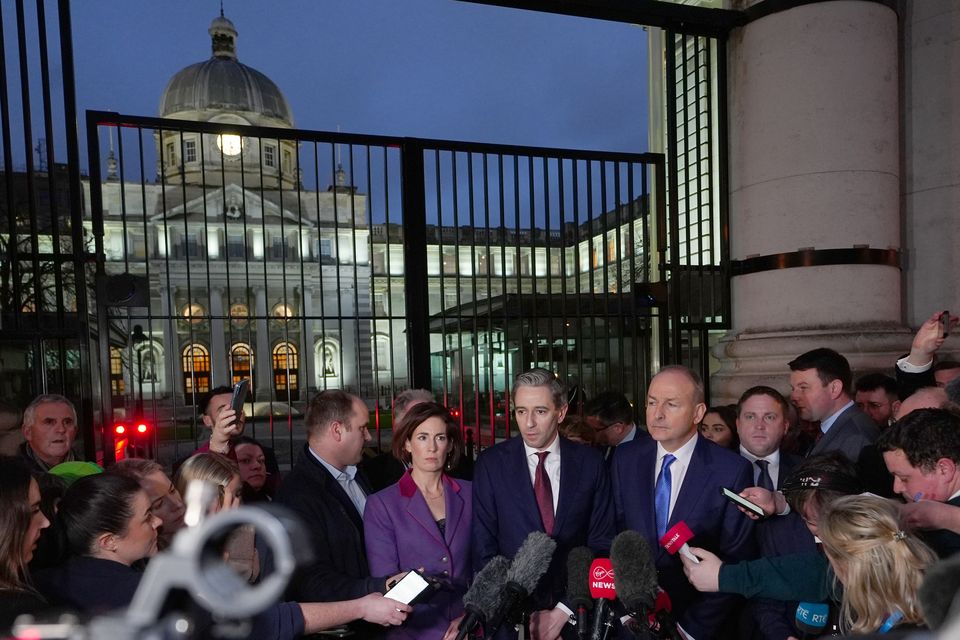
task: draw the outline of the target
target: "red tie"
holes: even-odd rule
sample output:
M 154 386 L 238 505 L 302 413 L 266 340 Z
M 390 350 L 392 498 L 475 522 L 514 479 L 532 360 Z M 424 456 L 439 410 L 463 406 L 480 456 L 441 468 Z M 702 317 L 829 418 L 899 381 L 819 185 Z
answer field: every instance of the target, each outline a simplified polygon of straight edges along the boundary
M 550 452 L 548 451 L 537 452 L 539 460 L 535 473 L 534 488 L 535 495 L 545 532 L 549 535 L 552 535 L 555 521 L 553 507 L 553 500 L 551 484 L 544 465 L 545 459 Z

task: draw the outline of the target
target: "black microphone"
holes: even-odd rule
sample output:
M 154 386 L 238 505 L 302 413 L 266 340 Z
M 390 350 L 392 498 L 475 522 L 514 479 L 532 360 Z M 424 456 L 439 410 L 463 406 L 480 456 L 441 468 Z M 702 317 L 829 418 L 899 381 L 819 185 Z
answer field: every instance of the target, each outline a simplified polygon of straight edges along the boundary
M 654 609 L 658 589 L 656 568 L 653 563 L 650 548 L 645 538 L 634 530 L 625 530 L 615 537 L 612 544 L 610 556 L 614 571 L 614 579 L 617 595 L 629 615 L 634 620 L 625 625 L 636 637 L 643 638 L 649 637 L 647 621 L 650 614 Z
M 502 556 L 495 556 L 477 573 L 463 598 L 465 614 L 459 625 L 456 640 L 461 640 L 474 633 L 476 629 L 490 618 L 499 601 L 499 595 L 505 584 L 510 561 Z
M 576 625 L 578 637 L 584 640 L 589 636 L 589 616 L 594 604 L 589 591 L 590 567 L 593 560 L 593 553 L 589 548 L 583 546 L 572 549 L 568 554 L 567 561 L 567 598 L 576 615 Z
M 918 597 L 923 614 L 928 627 L 932 630 L 939 630 L 947 623 L 960 617 L 960 555 L 955 555 L 949 559 L 940 561 L 928 569 L 918 592 Z
M 549 566 L 556 547 L 556 541 L 541 531 L 535 531 L 530 533 L 518 550 L 507 572 L 506 585 L 501 594 L 499 602 L 489 623 L 489 631 L 485 626 L 485 638 L 493 635 L 505 621 L 516 617 L 521 609 L 523 601 L 532 593 Z

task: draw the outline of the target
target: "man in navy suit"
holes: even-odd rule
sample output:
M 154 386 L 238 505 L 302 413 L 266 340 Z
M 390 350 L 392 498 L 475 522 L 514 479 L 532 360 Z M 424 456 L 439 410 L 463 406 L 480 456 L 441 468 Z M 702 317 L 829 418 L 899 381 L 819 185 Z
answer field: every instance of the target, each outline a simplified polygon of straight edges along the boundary
M 689 638 L 705 640 L 713 639 L 737 599 L 717 594 L 699 594 L 686 580 L 680 558 L 669 554 L 658 544 L 665 531 L 683 520 L 694 533 L 693 545 L 709 548 L 725 559 L 745 559 L 753 556 L 752 521 L 720 494 L 720 487 L 726 487 L 738 493 L 755 482 L 750 464 L 740 456 L 699 436 L 698 426 L 706 411 L 703 385 L 698 375 L 685 366 L 667 366 L 651 380 L 646 399 L 646 424 L 652 439 L 627 443 L 616 452 L 612 472 L 617 523 L 619 528 L 636 530 L 646 537 L 653 550 L 661 586 L 672 599 L 673 612 L 683 633 Z
M 517 376 L 512 389 L 513 407 L 521 437 L 508 439 L 484 451 L 477 459 L 473 485 L 473 565 L 476 572 L 496 555 L 513 557 L 529 533 L 536 531 L 545 532 L 557 541 L 557 550 L 533 598 L 536 610 L 531 617 L 532 638 L 551 640 L 558 638 L 570 619 L 570 610 L 558 602 L 564 596 L 566 557 L 570 549 L 584 545 L 599 553 L 606 553 L 615 533 L 608 476 L 599 451 L 567 440 L 558 435 L 558 427 L 568 408 L 563 386 L 551 371 L 534 369 Z

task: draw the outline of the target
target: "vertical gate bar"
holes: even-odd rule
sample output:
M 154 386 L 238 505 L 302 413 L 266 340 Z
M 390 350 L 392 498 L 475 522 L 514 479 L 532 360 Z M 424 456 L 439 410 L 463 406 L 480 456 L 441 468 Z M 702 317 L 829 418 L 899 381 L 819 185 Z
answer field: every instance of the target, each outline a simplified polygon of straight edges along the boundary
M 20 273 L 19 248 L 19 236 L 16 219 L 16 208 L 14 204 L 14 189 L 13 182 L 14 166 L 11 141 L 10 106 L 7 84 L 8 85 L 5 39 L 0 45 L 0 138 L 2 138 L 3 172 L 8 227 L 7 258 L 10 270 L 8 283 L 11 295 L 9 312 L 13 320 L 13 329 L 18 330 L 21 324 L 20 311 L 21 290 L 19 285 L 22 281 Z M 0 10 L 0 38 L 5 32 L 2 8 Z
M 440 353 L 441 361 L 441 388 L 437 390 L 441 395 L 443 405 L 449 407 L 450 400 L 449 395 L 447 356 L 448 347 L 447 340 L 447 322 L 448 316 L 446 304 L 446 267 L 444 257 L 445 244 L 444 239 L 444 226 L 443 219 L 444 211 L 442 187 L 442 174 L 443 152 L 438 149 L 434 149 L 434 185 L 436 193 L 436 224 L 435 228 L 438 250 L 438 276 L 440 299 L 438 310 L 438 316 L 441 321 L 440 327 L 441 349 Z
M 510 358 L 510 337 L 512 333 L 508 311 L 510 301 L 507 270 L 507 245 L 506 198 L 504 182 L 505 173 L 504 164 L 504 157 L 502 153 L 497 153 L 498 173 L 498 193 L 500 241 L 499 243 L 501 267 L 502 310 L 504 363 L 503 386 L 505 413 L 504 438 L 508 437 L 510 432 L 512 400 L 509 392 L 510 386 L 510 373 L 512 369 Z M 496 424 L 491 425 L 491 446 L 496 442 Z
M 664 46 L 666 54 L 666 89 L 667 147 L 665 172 L 667 181 L 667 192 L 669 200 L 667 214 L 669 241 L 661 252 L 666 258 L 666 263 L 661 271 L 663 279 L 668 280 L 667 322 L 670 348 L 663 359 L 665 363 L 681 363 L 681 340 L 675 274 L 674 270 L 679 263 L 679 227 L 678 223 L 677 130 L 676 104 L 677 98 L 676 75 L 676 33 L 668 30 Z
M 455 285 L 455 314 L 457 331 L 456 336 L 457 351 L 456 360 L 459 371 L 456 388 L 459 426 L 462 434 L 465 432 L 464 425 L 464 373 L 466 368 L 464 362 L 463 333 L 463 321 L 464 313 L 462 303 L 462 286 L 460 266 L 460 243 L 459 204 L 460 194 L 457 155 L 458 151 L 451 151 L 451 176 L 453 227 L 452 231 L 454 247 L 453 273 Z
M 425 202 L 424 148 L 420 142 L 407 137 L 402 144 L 402 218 L 404 234 L 404 272 L 406 276 L 404 286 L 406 300 L 411 302 L 419 299 L 428 288 L 426 240 L 427 236 Z M 414 388 L 431 389 L 430 363 L 429 318 L 426 304 L 407 304 L 406 323 L 411 381 Z M 425 242 L 417 243 L 415 238 L 423 238 Z M 441 324 L 443 319 L 441 297 Z

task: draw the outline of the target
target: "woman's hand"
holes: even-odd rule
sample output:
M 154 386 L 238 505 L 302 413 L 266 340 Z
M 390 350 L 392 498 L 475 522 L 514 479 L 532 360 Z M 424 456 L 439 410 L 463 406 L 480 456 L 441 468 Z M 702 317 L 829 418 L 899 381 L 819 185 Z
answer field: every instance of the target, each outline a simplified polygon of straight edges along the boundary
M 689 549 L 696 557 L 700 559 L 700 563 L 695 563 L 681 554 L 680 557 L 683 564 L 685 574 L 688 580 L 699 592 L 718 592 L 719 570 L 723 563 L 716 555 L 702 548 L 692 547 Z
M 459 626 L 464 619 L 464 615 L 463 615 L 453 620 L 449 625 L 442 639 L 443 640 L 455 640 L 459 630 Z
M 410 606 L 384 596 L 378 593 L 373 593 L 363 597 L 359 600 L 361 616 L 364 621 L 385 626 L 396 626 L 402 624 L 411 610 Z

